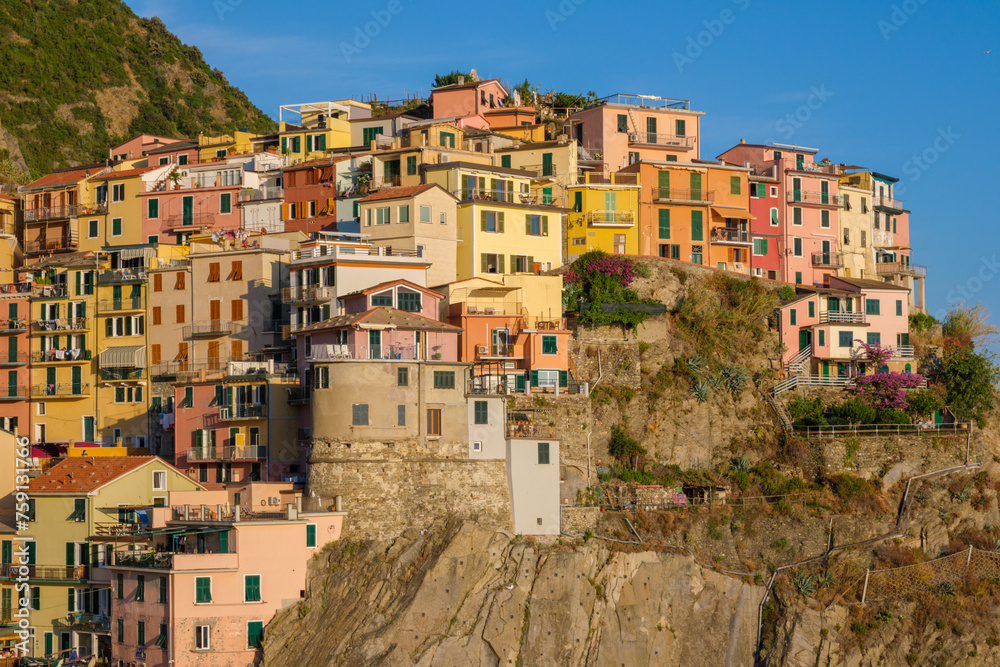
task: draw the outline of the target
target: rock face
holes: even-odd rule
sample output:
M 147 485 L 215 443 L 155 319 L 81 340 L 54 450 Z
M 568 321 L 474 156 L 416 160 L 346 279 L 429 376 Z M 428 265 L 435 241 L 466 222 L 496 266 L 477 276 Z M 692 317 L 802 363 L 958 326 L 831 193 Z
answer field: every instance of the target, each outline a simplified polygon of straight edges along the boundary
M 267 628 L 264 654 L 267 667 L 311 665 L 491 665 L 583 665 L 752 666 L 757 624 L 757 609 L 764 589 L 698 566 L 686 555 L 653 551 L 613 552 L 595 540 L 573 546 L 522 539 L 466 521 L 453 520 L 424 531 L 412 530 L 390 542 L 339 543 L 315 561 L 307 600 L 281 612 Z

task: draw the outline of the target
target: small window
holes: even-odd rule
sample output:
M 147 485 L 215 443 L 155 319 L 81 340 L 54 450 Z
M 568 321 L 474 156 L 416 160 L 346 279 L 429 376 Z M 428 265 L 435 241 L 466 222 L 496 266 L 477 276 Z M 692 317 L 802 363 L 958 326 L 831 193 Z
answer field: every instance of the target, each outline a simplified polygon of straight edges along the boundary
M 220 193 L 220 214 L 226 214 L 231 213 L 232 209 L 231 202 L 231 193 Z
M 120 644 L 124 643 L 124 618 L 118 618 L 116 625 L 117 642 Z
M 211 577 L 195 577 L 196 593 L 196 603 L 202 604 L 211 603 L 212 601 L 212 594 Z
M 316 524 L 306 524 L 306 546 L 309 548 L 315 548 L 317 544 Z
M 159 577 L 158 582 L 158 592 L 159 590 L 158 599 L 158 603 L 167 603 L 167 590 L 168 592 L 167 583 L 167 577 Z
M 557 336 L 551 335 L 542 335 L 542 354 L 551 355 L 558 354 L 558 349 Z
M 477 401 L 474 402 L 474 423 L 478 425 L 484 425 L 489 423 L 488 405 L 488 401 Z
M 406 426 L 406 408 L 405 404 L 398 404 L 397 407 L 397 426 Z
M 117 599 L 124 599 L 124 577 L 122 573 L 117 573 L 116 580 L 116 585 Z
M 419 221 L 423 223 L 431 223 L 431 206 L 421 205 L 419 208 Z
M 260 575 L 245 575 L 245 602 L 261 602 L 261 579 Z
M 853 339 L 852 332 L 848 331 L 839 331 L 838 342 L 839 347 L 844 348 L 849 348 L 853 347 Z
M 167 475 L 166 471 L 153 471 L 153 491 L 167 491 Z
M 247 627 L 247 648 L 252 649 L 258 649 L 262 648 L 263 642 L 263 621 L 249 621 Z
M 793 326 L 797 325 L 797 309 L 792 308 L 789 312 L 789 323 Z
M 74 501 L 74 510 L 69 519 L 76 522 L 84 522 L 86 519 L 86 499 L 82 498 L 76 498 Z
M 880 315 L 880 300 L 876 299 L 868 298 L 866 301 L 866 315 Z
M 545 442 L 541 442 L 537 444 L 538 460 L 538 464 L 542 465 L 550 463 L 550 456 L 549 447 L 550 443 Z
M 408 368 L 402 366 L 397 368 L 397 386 L 408 386 Z
M 200 626 L 196 626 L 195 630 L 196 634 L 196 649 L 201 650 L 207 650 L 211 648 L 210 641 L 210 626 L 204 625 Z
M 122 231 L 122 218 L 112 218 L 112 236 L 121 236 L 123 232 Z
M 441 436 L 441 409 L 427 409 L 427 436 Z
M 137 575 L 137 582 L 135 596 L 135 601 L 144 601 L 145 597 L 145 579 L 144 575 Z
M 815 304 L 813 301 L 809 301 L 807 305 L 808 305 L 808 317 L 810 318 L 814 318 L 815 316 Z
M 369 408 L 368 404 L 352 404 L 352 425 L 357 426 L 365 426 L 369 425 Z
M 436 389 L 455 389 L 455 375 L 454 371 L 434 371 L 433 386 Z
M 99 220 L 93 219 L 88 221 L 88 238 L 97 238 L 99 235 Z

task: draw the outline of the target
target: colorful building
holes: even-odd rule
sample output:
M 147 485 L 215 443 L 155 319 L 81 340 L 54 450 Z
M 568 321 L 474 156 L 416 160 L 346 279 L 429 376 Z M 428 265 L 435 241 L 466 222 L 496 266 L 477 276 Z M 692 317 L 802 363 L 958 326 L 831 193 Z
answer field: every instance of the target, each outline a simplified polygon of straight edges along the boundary
M 31 282 L 19 281 L 0 285 L 0 370 L 3 374 L 0 387 L 0 428 L 7 431 L 18 429 L 23 433 L 30 432 L 30 409 L 29 404 L 31 376 L 30 370 L 31 356 L 31 341 L 28 334 L 32 326 L 30 298 L 34 292 L 41 293 L 41 288 L 35 288 Z
M 567 233 L 567 262 L 571 262 L 581 255 L 594 250 L 601 250 L 608 253 L 638 255 L 640 251 L 639 206 L 640 189 L 638 173 L 619 173 L 603 174 L 592 171 L 583 173 L 578 184 L 569 186 L 569 196 L 571 211 L 568 216 Z
M 430 263 L 426 279 L 429 285 L 442 285 L 455 280 L 458 237 L 457 224 L 457 197 L 436 183 L 416 186 L 383 189 L 359 199 L 360 228 L 369 238 L 373 247 L 382 248 L 389 254 L 402 250 L 411 252 Z
M 478 80 L 474 79 L 467 81 L 462 75 L 456 83 L 450 84 L 432 89 L 431 98 L 435 119 L 448 118 L 458 118 L 482 114 L 487 111 L 496 109 L 503 106 L 503 101 L 508 95 L 507 91 L 498 79 Z
M 460 360 L 472 364 L 469 393 L 484 394 L 541 391 L 553 392 L 568 391 L 570 386 L 569 350 L 570 332 L 562 315 L 562 280 L 559 276 L 501 275 L 494 279 L 476 277 L 455 282 L 443 287 L 447 297 L 442 302 L 442 317 L 460 329 Z
M 104 165 L 100 164 L 58 171 L 35 180 L 18 189 L 24 203 L 23 217 L 24 221 L 23 246 L 27 263 L 32 263 L 47 255 L 76 252 L 80 249 L 80 232 L 78 218 L 83 217 L 100 216 L 106 213 L 108 208 L 107 199 L 84 201 L 88 194 L 86 184 L 89 178 L 111 170 Z
M 112 607 L 108 571 L 110 551 L 91 537 L 118 533 L 117 526 L 142 523 L 143 510 L 158 504 L 165 505 L 170 492 L 194 490 L 202 487 L 158 457 L 130 456 L 126 457 L 77 457 L 64 459 L 30 481 L 28 493 L 35 502 L 28 531 L 23 533 L 29 540 L 30 621 L 35 630 L 31 656 L 53 655 L 57 652 L 75 649 L 83 656 L 111 657 L 111 640 L 108 621 Z
M 457 279 L 463 279 L 475 276 L 520 273 L 535 273 L 562 265 L 562 216 L 569 212 L 566 208 L 538 201 L 531 193 L 531 182 L 535 172 L 461 162 L 425 166 L 424 172 L 427 182 L 439 184 L 458 198 L 458 215 Z
M 676 161 L 689 162 L 700 157 L 700 118 L 705 112 L 691 111 L 689 100 L 622 94 L 616 94 L 601 99 L 595 104 L 569 116 L 565 130 L 580 146 L 581 168 L 612 173 L 639 161 Z
M 755 276 L 777 281 L 781 272 L 781 256 L 779 252 L 782 226 L 784 222 L 782 216 L 784 207 L 780 205 L 778 178 L 763 174 L 752 173 L 748 174 L 750 224 L 752 248 L 751 261 L 751 273 Z

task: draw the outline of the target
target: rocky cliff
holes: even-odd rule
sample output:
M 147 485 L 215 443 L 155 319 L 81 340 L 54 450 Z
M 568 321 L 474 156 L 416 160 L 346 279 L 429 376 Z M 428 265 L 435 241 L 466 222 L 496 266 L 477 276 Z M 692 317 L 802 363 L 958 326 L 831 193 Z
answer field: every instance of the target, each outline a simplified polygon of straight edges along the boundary
M 266 630 L 264 658 L 267 667 L 314 665 L 615 665 L 752 666 L 758 607 L 764 588 L 700 567 L 686 554 L 658 551 L 613 551 L 597 540 L 566 543 L 518 538 L 470 522 L 453 519 L 422 530 L 412 529 L 392 541 L 341 542 L 319 555 L 312 565 L 307 600 L 280 613 Z

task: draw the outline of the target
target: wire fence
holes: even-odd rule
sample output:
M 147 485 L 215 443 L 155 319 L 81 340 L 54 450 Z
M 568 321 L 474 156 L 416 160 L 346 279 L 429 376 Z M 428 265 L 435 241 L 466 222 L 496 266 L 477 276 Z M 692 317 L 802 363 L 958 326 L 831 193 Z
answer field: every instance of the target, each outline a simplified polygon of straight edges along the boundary
M 867 571 L 861 595 L 862 604 L 878 601 L 892 600 L 909 597 L 915 594 L 967 581 L 1000 578 L 1000 552 L 976 549 L 970 545 L 969 549 L 939 559 L 902 567 Z

